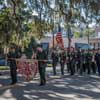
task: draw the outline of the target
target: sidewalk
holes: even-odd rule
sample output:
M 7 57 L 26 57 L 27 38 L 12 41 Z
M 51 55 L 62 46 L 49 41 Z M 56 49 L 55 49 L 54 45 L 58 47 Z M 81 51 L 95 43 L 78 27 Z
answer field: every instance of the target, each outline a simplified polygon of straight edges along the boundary
M 77 75 L 73 76 L 70 76 L 66 74 L 64 77 L 60 77 L 60 75 L 54 76 L 50 75 L 50 74 L 52 73 L 49 73 L 49 77 L 46 86 L 38 86 L 39 80 L 37 79 L 33 80 L 29 82 L 27 82 L 20 80 L 18 84 L 14 86 L 11 86 L 7 85 L 10 81 L 9 76 L 7 74 L 2 77 L 1 75 L 0 78 L 0 84 L 6 85 L 4 86 L 0 86 L 0 99 L 3 100 L 100 100 L 100 77 L 99 77 L 95 75 L 87 75 L 81 76 Z

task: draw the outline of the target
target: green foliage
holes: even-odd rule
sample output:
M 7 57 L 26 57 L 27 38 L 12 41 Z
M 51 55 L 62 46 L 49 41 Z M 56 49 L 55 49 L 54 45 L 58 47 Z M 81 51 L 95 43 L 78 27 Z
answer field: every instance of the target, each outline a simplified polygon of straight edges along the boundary
M 80 32 L 75 32 L 74 35 L 75 38 L 79 38 L 80 36 Z
M 9 70 L 9 66 L 0 66 L 0 70 Z
M 94 19 L 99 25 L 100 17 L 100 4 L 98 0 L 67 0 L 67 3 L 66 0 L 55 0 L 56 2 L 54 3 L 55 7 L 53 8 L 51 7 L 52 1 L 53 0 L 6 0 L 7 2 L 5 5 L 5 0 L 0 0 L 0 6 L 2 6 L 2 8 L 0 8 L 0 43 L 6 45 L 7 45 L 12 42 L 26 46 L 27 46 L 31 37 L 34 37 L 39 39 L 43 37 L 46 32 L 51 32 L 49 31 L 54 30 L 54 25 L 55 27 L 58 22 L 59 25 L 61 17 L 63 17 L 65 25 L 70 24 L 78 23 L 82 22 L 86 24 L 87 25 L 93 21 Z M 38 14 L 38 16 L 32 15 L 35 10 Z M 79 33 L 77 32 L 75 32 L 75 37 L 79 37 Z M 84 35 L 87 35 L 87 32 L 83 32 Z M 93 32 L 89 31 L 90 34 L 93 34 Z M 54 22 L 56 19 L 57 21 L 56 23 Z M 83 15 L 84 12 L 84 17 Z M 71 27 L 73 27 L 72 25 Z
M 95 32 L 93 29 L 87 29 L 85 30 L 84 31 L 84 35 L 87 36 L 88 36 L 89 33 L 89 36 L 94 36 Z
M 34 37 L 32 37 L 28 45 L 28 47 L 25 47 L 25 53 L 28 58 L 31 58 L 33 53 L 33 50 L 36 50 L 37 44 L 36 39 L 35 41 Z
M 13 22 L 13 18 L 10 14 L 11 10 L 10 8 L 7 8 L 3 9 L 0 13 L 0 42 L 6 44 L 4 43 L 9 43 L 10 37 L 12 36 L 11 32 L 12 34 L 15 28 L 15 23 Z

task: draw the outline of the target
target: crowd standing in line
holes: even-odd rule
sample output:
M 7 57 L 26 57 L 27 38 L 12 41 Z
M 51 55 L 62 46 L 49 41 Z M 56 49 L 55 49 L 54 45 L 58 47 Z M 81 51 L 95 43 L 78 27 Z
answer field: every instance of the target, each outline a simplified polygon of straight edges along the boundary
M 59 52 L 55 49 L 54 49 L 51 54 L 52 66 L 53 70 L 53 74 L 55 75 L 57 74 L 57 70 L 56 68 L 58 64 L 59 63 L 61 71 L 61 75 L 64 75 L 65 73 L 65 72 L 70 74 L 71 75 L 75 75 L 76 73 L 80 75 L 87 74 L 96 74 L 98 72 L 99 77 L 100 75 L 100 50 L 84 50 L 78 49 L 76 50 L 74 49 L 70 51 L 67 51 L 63 49 L 60 49 Z M 34 54 L 32 55 L 32 59 L 34 59 L 38 60 L 38 67 L 40 78 L 40 86 L 44 85 L 46 84 L 46 80 L 45 76 L 46 77 L 45 73 L 47 65 L 48 56 L 45 50 L 43 50 L 42 46 L 40 43 L 37 47 L 36 52 L 33 51 Z M 7 56 L 8 57 L 8 61 L 10 65 L 10 70 L 12 82 L 11 84 L 16 84 L 17 80 L 17 70 L 16 61 L 13 59 L 20 58 L 21 58 L 21 54 L 23 57 L 23 54 L 19 48 L 16 53 L 16 49 L 15 47 L 11 47 L 9 50 L 9 52 Z M 67 71 L 65 71 L 65 67 L 67 67 Z
M 99 77 L 100 75 L 100 50 L 83 50 L 79 49 L 75 50 L 74 49 L 69 52 L 70 51 L 66 51 L 63 49 L 61 50 L 59 51 L 61 52 L 57 52 L 55 49 L 52 53 L 52 56 L 51 56 L 53 60 L 53 71 L 54 75 L 56 75 L 56 71 L 57 63 L 60 63 L 61 69 L 61 74 L 64 75 L 64 67 L 67 66 L 67 72 L 71 74 L 69 75 L 75 75 L 73 74 L 77 73 L 81 75 L 84 73 L 90 74 L 94 73 L 92 74 L 96 74 L 97 70 L 98 72 Z

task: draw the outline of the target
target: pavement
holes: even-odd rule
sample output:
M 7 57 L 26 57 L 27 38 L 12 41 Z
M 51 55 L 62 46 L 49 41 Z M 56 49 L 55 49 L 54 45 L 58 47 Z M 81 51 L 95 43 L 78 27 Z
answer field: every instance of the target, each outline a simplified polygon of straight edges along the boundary
M 24 78 L 19 77 L 19 80 L 17 84 L 15 85 L 9 85 L 10 81 L 9 71 L 2 72 L 2 75 L 0 77 L 0 100 L 100 100 L 100 77 L 96 75 L 90 75 L 84 74 L 83 76 L 77 75 L 77 74 L 73 76 L 69 76 L 66 71 L 66 73 L 65 76 L 61 76 L 60 73 L 60 69 L 58 69 L 56 77 L 52 75 L 52 70 L 49 68 L 46 74 L 47 74 L 47 84 L 44 86 L 38 86 L 39 82 L 39 78 L 38 74 L 37 77 L 33 79 L 34 80 L 28 82 L 23 79 Z

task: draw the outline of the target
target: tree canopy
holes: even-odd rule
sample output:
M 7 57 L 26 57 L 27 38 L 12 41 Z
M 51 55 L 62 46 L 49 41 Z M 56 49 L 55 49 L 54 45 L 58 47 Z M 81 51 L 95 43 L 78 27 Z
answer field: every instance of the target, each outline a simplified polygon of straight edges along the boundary
M 55 30 L 58 26 L 59 25 L 63 22 L 65 29 L 66 27 L 66 25 L 70 25 L 71 27 L 78 24 L 80 27 L 81 23 L 83 23 L 88 27 L 90 23 L 96 23 L 98 26 L 100 23 L 100 0 L 0 0 L 0 39 L 0 43 L 8 44 L 8 43 L 12 42 L 12 41 L 17 43 L 18 44 L 23 42 L 23 43 L 27 44 L 32 36 L 33 36 L 39 39 L 43 37 L 47 32 L 51 32 Z

